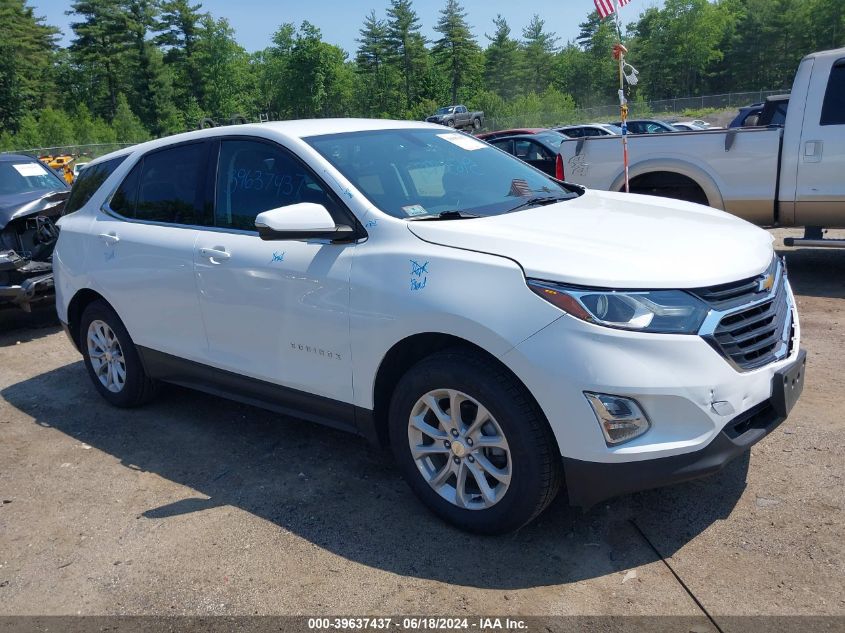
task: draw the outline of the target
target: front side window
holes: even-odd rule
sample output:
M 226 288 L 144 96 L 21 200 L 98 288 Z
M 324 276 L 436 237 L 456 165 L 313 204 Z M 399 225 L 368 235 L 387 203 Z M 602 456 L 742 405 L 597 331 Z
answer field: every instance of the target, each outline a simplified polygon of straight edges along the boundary
M 120 164 L 125 160 L 127 156 L 121 156 L 88 167 L 79 173 L 75 180 L 65 207 L 65 214 L 73 213 L 84 206 Z
M 255 231 L 255 218 L 261 212 L 302 202 L 311 202 L 323 205 L 339 223 L 347 223 L 340 215 L 339 204 L 314 178 L 308 168 L 290 154 L 277 146 L 262 142 L 246 140 L 222 140 L 220 150 L 216 188 L 215 225 L 221 227 Z
M 423 128 L 368 131 L 315 136 L 304 139 L 348 179 L 373 203 L 385 212 L 395 217 L 411 219 L 458 211 L 467 214 L 483 216 L 497 215 L 531 206 L 533 198 L 566 199 L 577 197 L 578 193 L 569 187 L 560 184 L 536 169 L 468 135 Z
M 174 224 L 203 226 L 210 224 L 210 203 L 204 185 L 207 160 L 207 143 L 201 142 L 176 146 L 152 152 L 144 156 L 123 181 L 110 202 L 111 209 L 126 217 L 142 220 Z
M 840 60 L 835 65 L 831 71 L 824 99 L 820 121 L 820 125 L 840 125 L 845 124 L 845 60 Z

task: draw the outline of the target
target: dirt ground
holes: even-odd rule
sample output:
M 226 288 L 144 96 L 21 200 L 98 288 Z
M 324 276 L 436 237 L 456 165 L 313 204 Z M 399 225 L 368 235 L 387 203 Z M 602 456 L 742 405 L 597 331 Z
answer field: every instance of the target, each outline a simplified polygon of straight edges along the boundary
M 159 400 L 139 410 L 112 409 L 94 392 L 77 353 L 48 314 L 37 317 L 0 315 L 0 615 L 39 614 L 411 614 L 446 615 L 669 614 L 699 616 L 704 608 L 714 617 L 759 614 L 845 615 L 845 484 L 845 251 L 779 249 L 786 252 L 790 277 L 797 295 L 808 365 L 805 393 L 788 421 L 744 457 L 709 479 L 620 498 L 585 513 L 568 508 L 562 495 L 538 521 L 509 537 L 484 538 L 464 534 L 439 522 L 412 496 L 387 457 L 353 436 L 180 388 L 168 388 Z

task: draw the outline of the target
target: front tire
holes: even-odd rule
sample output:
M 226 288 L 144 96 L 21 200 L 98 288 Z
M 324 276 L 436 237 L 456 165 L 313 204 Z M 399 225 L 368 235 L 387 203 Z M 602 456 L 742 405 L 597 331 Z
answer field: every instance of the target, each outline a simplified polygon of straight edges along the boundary
M 83 312 L 80 322 L 79 340 L 86 368 L 97 391 L 112 405 L 124 408 L 136 407 L 149 401 L 156 395 L 157 383 L 147 376 L 136 348 L 124 325 L 116 313 L 106 302 L 98 300 L 88 305 Z
M 398 383 L 391 402 L 389 420 L 391 447 L 402 474 L 416 495 L 440 518 L 467 531 L 489 534 L 499 534 L 516 530 L 538 516 L 556 496 L 562 479 L 562 464 L 557 445 L 546 420 L 523 385 L 503 368 L 476 353 L 457 349 L 438 353 L 423 360 L 409 370 Z

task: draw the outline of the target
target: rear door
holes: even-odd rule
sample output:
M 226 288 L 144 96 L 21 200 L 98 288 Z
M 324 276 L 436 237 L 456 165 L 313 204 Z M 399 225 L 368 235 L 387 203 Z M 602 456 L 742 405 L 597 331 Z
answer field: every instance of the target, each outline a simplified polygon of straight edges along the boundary
M 795 224 L 807 226 L 845 226 L 845 57 L 834 62 L 829 72 L 819 72 L 820 60 L 816 60 L 805 109 L 798 158 Z
M 101 292 L 117 311 L 136 345 L 188 359 L 199 359 L 207 345 L 193 276 L 193 249 L 198 227 L 210 222 L 210 202 L 207 198 L 206 176 L 209 144 L 201 141 L 172 146 L 147 153 L 129 172 L 89 229 L 90 241 L 86 263 L 95 288 Z

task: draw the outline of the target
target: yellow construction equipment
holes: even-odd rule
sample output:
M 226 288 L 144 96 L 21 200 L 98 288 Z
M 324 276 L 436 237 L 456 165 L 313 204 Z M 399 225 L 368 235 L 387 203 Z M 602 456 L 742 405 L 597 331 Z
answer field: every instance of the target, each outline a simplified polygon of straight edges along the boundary
M 72 185 L 74 178 L 74 174 L 72 165 L 79 157 L 78 155 L 66 154 L 60 155 L 44 155 L 37 157 L 40 161 L 52 169 L 60 172 L 68 185 Z

